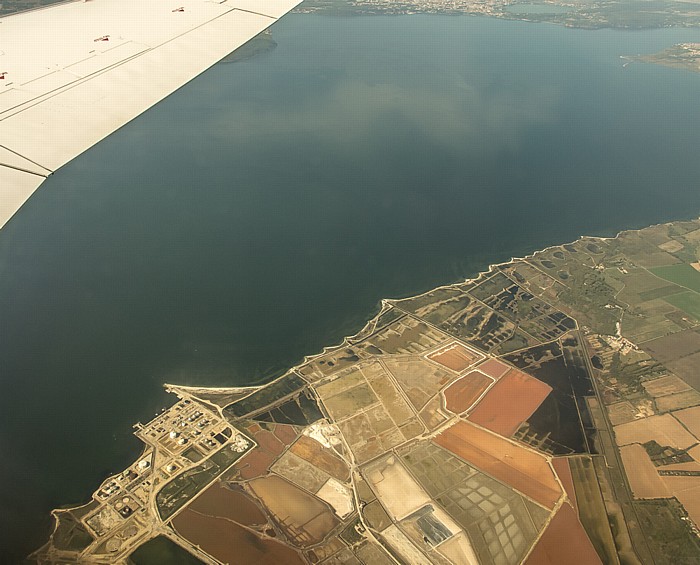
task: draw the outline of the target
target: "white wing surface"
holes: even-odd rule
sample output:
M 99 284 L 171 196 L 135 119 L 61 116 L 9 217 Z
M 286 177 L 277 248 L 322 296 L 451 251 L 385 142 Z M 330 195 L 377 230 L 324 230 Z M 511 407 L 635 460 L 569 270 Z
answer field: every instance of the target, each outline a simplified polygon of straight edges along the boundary
M 85 0 L 70 2 L 0 18 L 0 228 L 4 225 L 40 185 L 48 175 L 170 94 L 272 24 L 302 0 Z

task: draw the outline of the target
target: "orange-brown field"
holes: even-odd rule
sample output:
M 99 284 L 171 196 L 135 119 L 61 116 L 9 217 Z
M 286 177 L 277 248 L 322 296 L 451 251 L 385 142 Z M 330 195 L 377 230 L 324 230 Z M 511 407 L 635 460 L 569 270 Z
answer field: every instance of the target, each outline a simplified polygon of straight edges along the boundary
M 447 409 L 456 414 L 460 414 L 471 407 L 487 389 L 493 381 L 488 377 L 478 371 L 472 371 L 460 378 L 449 386 L 444 392 Z
M 205 490 L 187 507 L 198 513 L 208 516 L 225 518 L 247 526 L 259 526 L 268 522 L 260 509 L 249 496 L 240 491 L 227 488 L 217 482 Z
M 326 472 L 343 483 L 349 479 L 349 470 L 346 464 L 329 449 L 324 447 L 317 441 L 306 436 L 302 435 L 298 440 L 290 449 L 294 454 Z
M 292 565 L 304 563 L 299 555 L 292 549 L 274 540 L 268 539 L 262 539 L 244 528 L 228 520 L 199 514 L 190 508 L 187 508 L 172 521 L 177 532 L 186 539 L 223 563 L 234 563 L 242 565 L 277 565 L 281 563 Z
M 552 465 L 564 488 L 568 497 L 578 514 L 578 504 L 576 498 L 574 484 L 568 457 L 558 457 L 552 459 Z
M 258 447 L 252 450 L 239 462 L 234 465 L 234 469 L 236 469 L 242 479 L 250 479 L 265 474 L 274 461 L 276 457 Z
M 599 557 L 579 520 L 575 511 L 571 505 L 564 503 L 552 520 L 526 560 L 526 565 L 558 565 L 565 564 L 588 565 L 597 565 L 602 563 Z
M 620 448 L 620 452 L 625 470 L 633 493 L 636 498 L 663 498 L 669 496 L 668 492 L 657 471 L 656 467 L 648 456 L 644 448 L 639 444 L 632 444 Z
M 304 547 L 318 543 L 338 525 L 338 521 L 329 507 L 318 499 L 281 478 L 273 475 L 267 477 L 255 479 L 248 484 L 254 493 L 274 516 L 276 521 L 284 531 L 288 539 L 297 546 Z
M 286 424 L 275 424 L 274 435 L 284 443 L 284 444 L 289 445 L 295 440 L 298 435 L 298 433 L 294 426 Z
M 457 455 L 473 466 L 517 490 L 548 508 L 553 508 L 562 493 L 553 471 L 544 456 L 513 443 L 497 435 L 463 421 L 457 423 L 434 438 L 435 443 Z
M 258 423 L 250 423 L 244 430 L 259 444 L 249 452 L 238 462 L 234 466 L 242 479 L 250 479 L 265 474 L 276 458 L 283 453 L 287 445 L 293 441 L 297 434 L 292 426 L 275 424 L 275 433 L 262 429 Z
M 552 390 L 550 386 L 514 368 L 498 380 L 467 418 L 472 421 L 503 436 L 509 437 L 515 433 L 518 429 L 536 410 Z
M 429 355 L 428 358 L 456 372 L 461 372 L 473 364 L 480 356 L 460 344 L 453 344 Z
M 510 368 L 509 366 L 496 359 L 491 358 L 480 365 L 477 368 L 485 374 L 494 378 L 494 379 L 498 379 L 504 375 Z

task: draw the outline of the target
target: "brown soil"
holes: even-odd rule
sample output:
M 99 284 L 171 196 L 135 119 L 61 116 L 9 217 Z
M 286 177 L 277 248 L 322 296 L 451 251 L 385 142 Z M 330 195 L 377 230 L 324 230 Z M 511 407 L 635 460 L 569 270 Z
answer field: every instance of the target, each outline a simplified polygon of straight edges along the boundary
M 266 474 L 275 459 L 273 455 L 259 448 L 255 448 L 250 452 L 239 462 L 234 466 L 239 472 L 242 479 L 246 480 Z
M 286 424 L 276 424 L 274 434 L 278 439 L 288 446 L 295 440 L 298 434 L 294 426 Z
M 472 406 L 476 400 L 480 397 L 492 382 L 488 377 L 477 371 L 472 371 L 462 377 L 449 386 L 444 392 L 446 400 L 446 405 L 447 409 L 456 414 L 462 413 Z
M 669 494 L 662 479 L 659 475 L 656 467 L 649 457 L 645 449 L 639 444 L 632 444 L 620 448 L 620 453 L 627 476 L 633 493 L 636 498 L 667 498 Z
M 502 377 L 510 368 L 509 366 L 501 362 L 496 359 L 490 359 L 478 366 L 479 370 L 495 379 Z
M 259 432 L 262 429 L 260 425 L 254 422 L 250 422 L 250 424 L 246 426 L 246 430 L 251 434 L 255 434 Z
M 700 350 L 700 334 L 692 330 L 687 330 L 679 332 L 650 341 L 645 342 L 643 348 L 651 354 L 656 359 L 665 364 L 665 363 L 696 353 Z
M 268 431 L 262 430 L 255 434 L 254 438 L 261 448 L 277 456 L 281 455 L 285 448 L 284 444 L 272 433 Z
M 173 520 L 173 525 L 180 535 L 223 563 L 234 563 L 242 565 L 277 565 L 281 563 L 292 565 L 303 565 L 303 561 L 296 551 L 277 541 L 266 539 L 262 539 L 240 526 L 222 518 L 216 518 L 199 514 L 188 507 Z
M 564 488 L 568 497 L 577 513 L 578 515 L 578 509 L 573 480 L 568 458 L 564 457 L 552 458 L 552 465 Z
M 299 547 L 306 547 L 320 542 L 338 525 L 338 521 L 328 506 L 315 497 L 277 476 L 272 475 L 267 477 L 256 479 L 250 482 L 249 486 L 253 492 L 273 515 L 276 522 L 284 531 L 289 541 Z
M 558 511 L 526 560 L 526 565 L 559 565 L 563 564 L 590 565 L 598 565 L 602 563 L 579 520 L 575 511 L 571 505 L 565 503 Z
M 469 419 L 481 426 L 507 437 L 513 435 L 518 429 L 536 410 L 552 390 L 550 386 L 518 370 L 513 369 L 500 379 L 489 391 L 470 414 Z
M 324 447 L 317 441 L 302 435 L 292 447 L 291 452 L 326 472 L 341 482 L 346 482 L 349 478 L 349 470 L 346 464 L 329 449 Z
M 228 518 L 240 524 L 251 526 L 259 526 L 267 523 L 265 516 L 251 498 L 239 490 L 232 490 L 219 483 L 215 483 L 207 489 L 190 504 L 189 508 L 205 516 Z
M 548 508 L 553 508 L 561 495 L 561 489 L 550 466 L 542 455 L 513 443 L 501 437 L 466 422 L 458 422 L 434 438 L 437 444 L 449 450 L 480 470 L 517 490 Z
M 642 444 L 655 439 L 661 446 L 669 446 L 681 449 L 686 449 L 697 443 L 697 439 L 675 418 L 670 414 L 656 415 L 615 426 L 614 431 L 617 444 L 621 446 L 637 443 Z
M 436 352 L 428 356 L 428 358 L 456 372 L 460 372 L 472 365 L 477 358 L 477 356 L 461 345 L 457 344 L 441 351 Z
M 695 407 L 686 409 L 675 412 L 673 414 L 696 438 L 700 439 L 700 405 Z

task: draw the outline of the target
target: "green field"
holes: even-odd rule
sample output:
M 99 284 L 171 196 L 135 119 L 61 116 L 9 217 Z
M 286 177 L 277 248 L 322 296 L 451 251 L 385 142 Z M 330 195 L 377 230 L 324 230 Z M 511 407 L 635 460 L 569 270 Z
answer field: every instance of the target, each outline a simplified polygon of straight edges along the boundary
M 685 292 L 666 297 L 665 301 L 682 310 L 700 321 L 700 295 L 693 292 Z
M 700 544 L 686 523 L 679 518 L 686 513 L 675 499 L 643 501 L 635 501 L 634 503 L 641 527 L 645 532 L 654 559 L 654 563 L 658 565 L 687 565 L 698 563 L 700 559 Z
M 649 269 L 652 273 L 659 277 L 674 283 L 678 284 L 696 292 L 700 293 L 700 273 L 691 266 L 687 264 L 678 264 L 669 266 L 659 267 Z

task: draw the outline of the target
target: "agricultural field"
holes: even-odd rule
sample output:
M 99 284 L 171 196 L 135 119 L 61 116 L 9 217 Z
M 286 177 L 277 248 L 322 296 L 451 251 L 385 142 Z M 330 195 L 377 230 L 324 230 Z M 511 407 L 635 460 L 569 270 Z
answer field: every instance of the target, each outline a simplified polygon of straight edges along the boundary
M 535 412 L 552 390 L 550 386 L 518 370 L 513 369 L 500 378 L 489 390 L 484 397 L 471 412 L 468 417 L 470 421 L 506 437 L 512 436 Z
M 617 444 L 623 446 L 636 443 L 641 444 L 651 441 L 656 441 L 660 445 L 673 447 L 679 449 L 686 449 L 697 443 L 697 439 L 691 434 L 670 414 L 654 416 L 615 426 L 614 431 Z
M 683 263 L 649 269 L 654 275 L 700 294 L 700 272 L 690 265 Z
M 445 389 L 444 393 L 445 399 L 445 405 L 448 410 L 455 414 L 459 414 L 470 410 L 496 380 L 477 370 L 474 370 L 461 377 Z
M 640 499 L 665 498 L 669 498 L 669 493 L 657 471 L 657 467 L 653 464 L 644 448 L 640 444 L 636 443 L 619 448 L 621 456 L 631 488 L 635 498 Z
M 686 514 L 682 506 L 674 499 L 664 499 L 666 500 L 642 501 L 635 502 L 636 513 L 644 529 L 648 534 L 648 541 L 653 554 L 654 562 L 659 565 L 694 565 L 697 561 L 697 556 L 700 552 L 700 540 L 692 531 L 687 522 L 682 519 Z
M 673 412 L 673 416 L 679 421 L 695 436 L 699 444 L 700 442 L 700 407 L 693 407 Z

